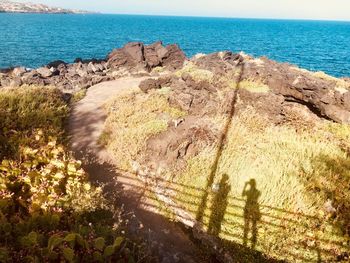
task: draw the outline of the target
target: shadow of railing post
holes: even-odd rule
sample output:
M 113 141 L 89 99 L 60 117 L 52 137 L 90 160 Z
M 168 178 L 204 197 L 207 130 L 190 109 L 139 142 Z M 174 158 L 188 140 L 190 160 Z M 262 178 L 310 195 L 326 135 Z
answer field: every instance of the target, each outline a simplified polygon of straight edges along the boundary
M 218 240 L 228 252 L 234 252 L 233 255 L 248 256 L 253 260 L 259 259 L 259 262 L 283 262 L 289 258 L 297 259 L 303 262 L 311 262 L 310 255 L 313 254 L 313 262 L 324 262 L 329 259 L 335 259 L 348 255 L 349 245 L 338 239 L 344 237 L 337 233 L 330 237 L 319 236 L 316 229 L 310 229 L 310 225 L 320 225 L 324 220 L 318 216 L 305 214 L 300 212 L 289 211 L 281 208 L 259 203 L 261 219 L 259 221 L 259 227 L 264 227 L 271 230 L 270 235 L 276 234 L 275 238 L 277 242 L 284 242 L 285 238 L 279 239 L 279 233 L 289 234 L 294 233 L 298 239 L 292 237 L 289 241 L 288 246 L 277 251 L 273 257 L 266 255 L 264 249 L 247 247 L 243 245 L 242 239 L 244 231 L 244 214 L 232 210 L 244 211 L 246 199 L 237 196 L 227 196 L 227 205 L 225 211 L 225 216 L 221 223 L 226 225 L 220 232 L 219 236 L 214 233 L 205 233 L 207 239 L 210 235 L 212 240 Z M 204 194 L 205 190 L 198 187 L 175 182 L 160 178 L 157 178 L 157 182 L 148 184 L 150 185 L 162 183 L 167 186 L 161 194 L 168 198 L 162 199 L 162 203 L 170 210 L 179 211 L 181 210 L 187 213 L 178 213 L 175 217 L 176 222 L 180 223 L 196 232 L 196 225 L 189 225 L 183 222 L 193 220 L 197 212 L 197 208 Z M 140 204 L 146 207 L 151 207 L 155 210 L 159 208 L 155 204 L 148 201 L 159 201 L 153 193 L 152 189 L 146 189 L 145 194 L 145 199 L 140 200 Z M 206 222 L 210 222 L 210 215 L 204 214 L 203 218 Z M 128 178 L 138 181 L 143 179 L 136 177 Z M 163 203 L 165 199 L 173 201 L 170 203 Z M 138 187 L 138 184 L 131 184 L 130 187 Z M 295 229 L 303 230 L 297 233 Z M 195 237 L 196 241 L 202 241 Z M 312 235 L 305 233 L 309 231 Z M 190 202 L 186 197 L 192 200 Z M 250 262 L 258 262 L 256 261 L 247 261 Z M 308 255 L 305 255 L 306 250 Z
M 206 187 L 200 203 L 196 217 L 196 220 L 200 222 L 202 221 L 205 209 L 207 203 L 210 190 L 214 182 L 215 177 L 218 167 L 219 161 L 223 151 L 225 142 L 227 137 L 227 135 L 231 126 L 233 117 L 235 113 L 237 99 L 240 86 L 244 70 L 244 65 L 243 61 L 239 55 L 238 60 L 239 58 L 238 64 L 240 68 L 240 72 L 236 84 L 236 86 L 234 90 L 233 97 L 230 104 L 228 119 L 219 139 L 218 143 L 218 147 L 216 153 L 214 162 L 211 168 L 211 171 L 208 178 Z

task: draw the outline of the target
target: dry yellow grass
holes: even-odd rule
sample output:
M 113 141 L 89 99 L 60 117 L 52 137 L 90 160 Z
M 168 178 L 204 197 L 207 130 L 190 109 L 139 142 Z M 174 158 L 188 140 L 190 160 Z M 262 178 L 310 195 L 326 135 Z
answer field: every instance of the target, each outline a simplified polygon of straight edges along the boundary
M 339 79 L 329 75 L 322 71 L 317 71 L 319 72 L 314 72 L 312 73 L 314 77 L 315 77 L 331 81 L 338 81 Z
M 193 216 L 201 220 L 208 232 L 219 235 L 223 240 L 244 244 L 244 236 L 247 231 L 246 245 L 251 246 L 269 256 L 294 262 L 314 262 L 331 260 L 347 250 L 347 240 L 339 228 L 334 226 L 331 213 L 325 209 L 325 204 L 330 204 L 328 210 L 333 208 L 327 199 L 345 203 L 350 197 L 349 191 L 341 185 L 349 184 L 350 172 L 350 159 L 343 146 L 349 145 L 350 135 L 350 126 L 321 121 L 312 131 L 308 128 L 297 131 L 291 126 L 274 126 L 250 108 L 238 116 L 234 117 L 222 152 L 219 159 L 212 183 L 208 184 L 216 158 L 218 145 L 210 145 L 199 154 L 188 161 L 186 168 L 182 173 L 176 172 L 167 184 L 171 190 L 168 195 Z M 131 160 L 141 159 L 147 138 L 167 129 L 167 119 L 159 116 L 162 112 L 174 119 L 185 114 L 168 106 L 167 97 L 172 89 L 166 88 L 146 95 L 136 93 L 120 96 L 110 106 L 116 110 L 110 113 L 107 123 L 107 130 L 110 134 L 110 148 L 123 169 L 128 169 Z M 253 92 L 268 92 L 268 86 L 258 81 L 245 80 L 241 84 L 241 88 L 245 88 Z M 249 192 L 249 186 L 258 197 L 254 205 L 254 213 L 247 213 L 249 194 L 241 196 L 244 189 Z M 227 120 L 221 114 L 209 119 L 215 127 L 221 130 Z M 257 230 L 251 225 L 244 231 L 246 223 L 257 222 Z M 153 204 L 161 208 L 164 204 L 155 200 Z M 167 208 L 163 216 L 173 217 Z M 163 178 L 168 178 L 172 171 L 167 171 Z M 337 221 L 340 225 L 346 218 Z M 256 234 L 256 242 L 252 237 Z
M 240 71 L 238 69 L 234 70 L 233 70 L 222 76 L 219 76 L 219 78 L 214 80 L 222 87 L 226 87 L 230 89 L 235 89 L 239 88 L 247 90 L 254 93 L 267 93 L 270 91 L 270 87 L 263 82 L 263 80 L 259 79 L 245 79 L 240 81 L 238 86 L 237 83 L 240 75 Z M 224 94 L 226 91 L 224 88 L 223 90 Z
M 240 82 L 239 87 L 243 89 L 245 89 L 251 92 L 256 93 L 268 93 L 270 89 L 268 85 L 265 84 L 261 81 L 247 79 Z
M 246 183 L 253 179 L 256 183 L 256 188 L 260 193 L 257 206 L 259 211 L 256 248 L 268 255 L 294 262 L 317 261 L 319 256 L 323 261 L 332 258 L 346 250 L 346 240 L 337 228 L 327 221 L 327 214 L 324 210 L 324 205 L 329 197 L 326 192 L 334 192 L 336 188 L 342 185 L 331 179 L 336 171 L 341 176 L 349 178 L 350 172 L 345 169 L 337 170 L 326 161 L 337 160 L 350 161 L 350 159 L 334 140 L 329 140 L 329 131 L 326 127 L 331 127 L 335 135 L 347 138 L 350 134 L 350 127 L 333 124 L 328 124 L 317 132 L 308 132 L 298 133 L 291 127 L 273 127 L 250 110 L 239 117 L 235 117 L 228 135 L 228 140 L 221 155 L 213 183 L 209 189 L 208 196 L 204 207 L 200 207 L 216 155 L 216 147 L 209 147 L 199 155 L 188 161 L 187 168 L 184 173 L 175 177 L 173 181 L 177 189 L 176 198 L 182 206 L 195 217 L 202 208 L 204 214 L 202 221 L 210 233 L 215 227 L 220 229 L 219 234 L 221 238 L 242 244 L 244 237 L 244 225 L 247 220 L 244 216 L 244 208 L 247 204 L 242 192 Z M 215 201 L 218 194 L 215 190 L 225 174 L 229 176 L 226 184 L 230 191 L 225 198 L 220 197 L 220 202 Z M 216 218 L 217 211 L 223 211 L 224 217 Z M 250 238 L 252 230 L 250 226 Z
M 185 115 L 185 113 L 175 108 L 169 106 L 167 99 L 169 89 L 162 89 L 158 91 L 154 91 L 146 95 L 138 91 L 121 95 L 112 100 L 107 106 L 110 110 L 109 115 L 106 121 L 106 126 L 103 136 L 103 141 L 107 141 L 108 148 L 114 155 L 121 169 L 130 170 L 130 163 L 134 160 L 142 158 L 145 145 L 148 138 L 167 129 L 169 119 L 175 119 Z
M 184 67 L 176 72 L 175 75 L 179 77 L 184 73 L 189 73 L 192 77 L 194 80 L 199 81 L 209 81 L 209 82 L 213 79 L 214 75 L 214 73 L 208 70 L 198 68 L 193 62 L 188 62 Z
M 335 89 L 341 93 L 344 93 L 350 90 L 350 83 L 346 82 L 345 80 L 334 77 L 327 74 L 321 71 L 317 72 L 314 72 L 313 75 L 315 77 L 330 81 L 332 81 L 336 83 L 336 85 Z

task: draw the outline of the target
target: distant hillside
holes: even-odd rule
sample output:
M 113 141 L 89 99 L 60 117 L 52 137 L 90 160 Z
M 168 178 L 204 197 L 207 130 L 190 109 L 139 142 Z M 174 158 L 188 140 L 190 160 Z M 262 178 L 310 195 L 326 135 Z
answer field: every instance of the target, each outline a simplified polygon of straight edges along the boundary
M 17 13 L 45 13 L 66 14 L 80 14 L 89 13 L 89 12 L 80 10 L 62 9 L 64 8 L 54 7 L 50 7 L 42 4 L 26 3 L 22 3 L 10 1 L 4 0 L 6 1 L 0 1 L 0 12 Z

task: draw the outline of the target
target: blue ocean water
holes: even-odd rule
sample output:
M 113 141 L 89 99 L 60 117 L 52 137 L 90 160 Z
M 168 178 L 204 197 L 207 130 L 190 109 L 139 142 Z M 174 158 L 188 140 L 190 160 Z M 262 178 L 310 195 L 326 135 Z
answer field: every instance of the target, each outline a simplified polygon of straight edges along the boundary
M 114 48 L 119 47 L 130 41 L 141 41 L 148 44 L 161 39 L 165 44 L 178 43 L 189 57 L 197 53 L 208 53 L 221 50 L 242 51 L 255 56 L 266 56 L 281 62 L 289 62 L 311 70 L 320 70 L 336 76 L 350 76 L 350 22 L 313 21 L 273 20 L 245 19 L 211 18 L 146 16 L 120 15 L 60 15 L 38 14 L 10 14 L 0 13 L 0 68 L 20 65 L 28 67 L 38 67 L 51 61 L 59 59 L 71 62 L 77 57 L 88 58 L 103 58 Z

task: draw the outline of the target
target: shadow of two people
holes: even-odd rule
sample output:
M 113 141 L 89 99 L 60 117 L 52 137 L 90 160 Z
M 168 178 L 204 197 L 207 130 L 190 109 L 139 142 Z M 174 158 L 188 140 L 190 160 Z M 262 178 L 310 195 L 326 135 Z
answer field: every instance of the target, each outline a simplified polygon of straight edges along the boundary
M 243 216 L 244 220 L 243 246 L 247 246 L 248 242 L 248 236 L 251 231 L 251 248 L 254 249 L 256 245 L 258 234 L 257 228 L 257 224 L 261 217 L 260 209 L 259 205 L 258 200 L 261 194 L 259 190 L 256 187 L 256 183 L 255 179 L 251 179 L 250 181 L 246 182 L 243 189 L 242 196 L 246 198 Z M 219 184 L 212 189 L 216 192 L 215 196 L 214 196 L 211 214 L 209 221 L 208 229 L 208 233 L 212 235 L 218 236 L 221 230 L 222 223 L 225 215 L 228 204 L 228 196 L 231 189 L 229 182 L 229 178 L 227 174 L 224 174 L 221 179 Z

